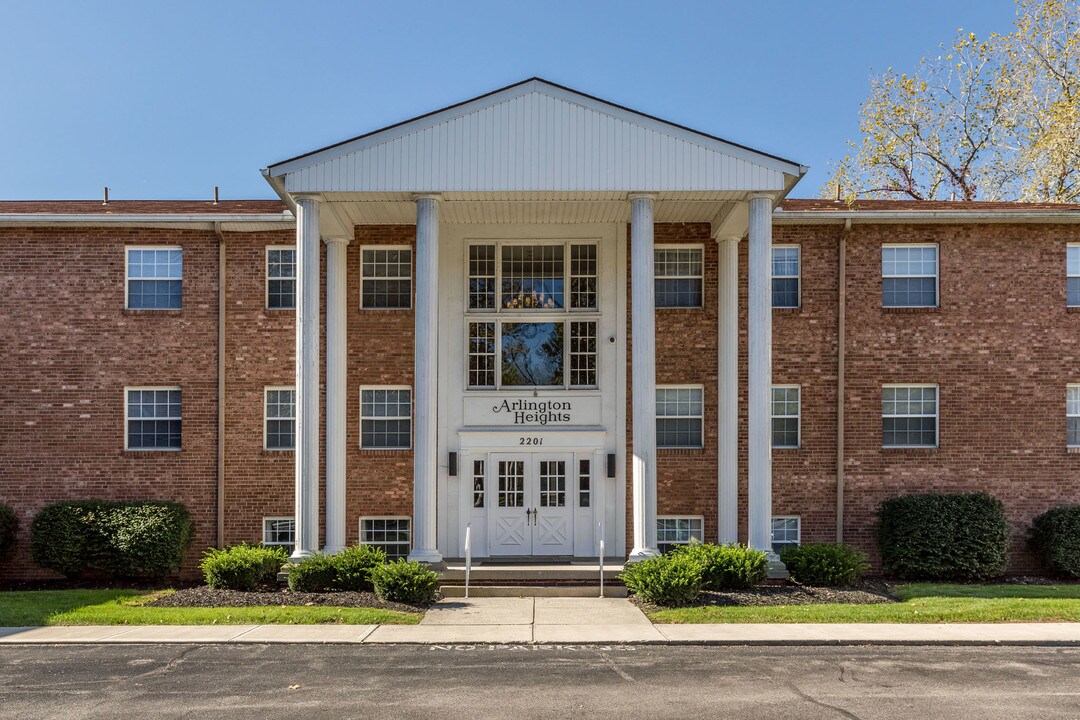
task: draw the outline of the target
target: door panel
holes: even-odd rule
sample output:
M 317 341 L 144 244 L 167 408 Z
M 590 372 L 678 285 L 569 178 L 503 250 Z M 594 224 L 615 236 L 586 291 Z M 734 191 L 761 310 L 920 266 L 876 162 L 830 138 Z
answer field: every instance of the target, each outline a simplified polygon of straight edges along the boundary
M 534 460 L 535 476 L 535 510 L 533 525 L 533 554 L 538 555 L 573 555 L 573 480 L 569 474 L 572 466 L 572 456 L 559 456 L 537 455 Z
M 529 464 L 529 455 L 503 456 L 493 455 L 491 465 L 493 476 L 490 486 L 495 492 L 489 507 L 489 551 L 491 555 L 530 555 L 532 551 L 532 530 L 530 522 L 527 487 Z

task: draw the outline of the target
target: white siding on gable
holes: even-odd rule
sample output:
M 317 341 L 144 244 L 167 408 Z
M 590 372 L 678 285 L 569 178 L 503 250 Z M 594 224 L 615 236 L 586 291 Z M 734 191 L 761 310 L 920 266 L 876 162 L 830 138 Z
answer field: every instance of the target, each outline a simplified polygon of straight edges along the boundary
M 536 191 L 668 191 L 783 190 L 790 164 L 598 102 L 592 104 L 569 91 L 537 82 L 422 120 L 377 134 L 285 164 L 273 174 L 286 173 L 287 192 Z

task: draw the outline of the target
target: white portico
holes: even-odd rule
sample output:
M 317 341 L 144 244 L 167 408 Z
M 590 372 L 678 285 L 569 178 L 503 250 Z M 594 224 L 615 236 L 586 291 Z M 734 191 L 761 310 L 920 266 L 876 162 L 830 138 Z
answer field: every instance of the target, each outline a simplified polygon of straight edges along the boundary
M 748 401 L 749 543 L 770 551 L 771 489 L 770 411 L 771 357 L 770 247 L 772 209 L 806 170 L 794 163 L 617 106 L 541 80 L 531 79 L 470 101 L 271 166 L 265 177 L 297 213 L 296 558 L 319 549 L 319 519 L 324 516 L 327 551 L 345 544 L 346 409 L 359 395 L 346 379 L 347 352 L 364 354 L 364 338 L 346 338 L 347 272 L 354 226 L 416 224 L 414 266 L 415 360 L 412 390 L 413 509 L 411 558 L 434 564 L 463 554 L 465 530 L 471 526 L 474 556 L 596 557 L 602 532 L 608 554 L 636 560 L 657 553 L 657 456 L 653 223 L 709 223 L 719 248 L 718 399 L 718 462 L 715 474 L 699 480 L 716 486 L 715 524 L 721 541 L 747 540 L 738 536 L 738 243 L 749 236 L 749 336 Z M 322 245 L 327 247 L 325 394 L 325 499 L 320 503 L 320 260 Z

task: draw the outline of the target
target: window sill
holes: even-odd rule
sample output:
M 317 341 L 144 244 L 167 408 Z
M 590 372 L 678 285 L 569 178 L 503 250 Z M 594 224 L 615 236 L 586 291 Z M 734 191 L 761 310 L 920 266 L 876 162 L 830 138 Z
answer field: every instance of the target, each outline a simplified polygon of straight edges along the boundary
M 414 308 L 365 308 L 361 306 L 359 309 L 362 313 L 397 314 L 402 315 L 410 315 L 414 313 Z
M 654 307 L 655 311 L 658 312 L 680 314 L 697 313 L 704 310 L 704 306 L 666 306 L 662 307 Z
M 778 315 L 800 315 L 802 312 L 802 306 L 797 307 L 772 307 L 773 314 Z
M 262 448 L 259 455 L 270 457 L 293 457 L 295 454 L 295 449 L 276 449 Z
M 412 449 L 399 449 L 389 448 L 385 449 L 369 448 L 360 447 L 360 451 L 362 455 L 385 457 L 410 457 L 414 454 Z
M 657 448 L 657 452 L 658 456 L 687 456 L 704 455 L 705 451 L 705 447 L 671 447 L 667 448 Z
M 1066 314 L 1080 314 L 1080 306 L 1066 306 Z
M 802 449 L 801 446 L 772 446 L 772 451 L 785 452 L 798 451 Z
M 1066 448 L 1067 454 L 1080 455 L 1080 446 L 1070 446 Z
M 942 312 L 940 306 L 934 307 L 881 307 L 883 314 L 934 314 Z
M 160 313 L 167 314 L 178 314 L 182 312 L 184 308 L 162 308 L 158 309 L 154 308 L 135 309 L 126 307 L 122 309 L 122 315 L 129 316 L 136 316 Z
M 885 454 L 936 454 L 940 451 L 940 446 L 930 447 L 922 447 L 914 446 L 912 447 L 882 447 L 882 452 Z
M 122 452 L 123 455 L 132 457 L 155 458 L 167 457 L 172 456 L 176 456 L 185 451 L 181 448 L 171 449 L 139 449 L 125 448 Z

